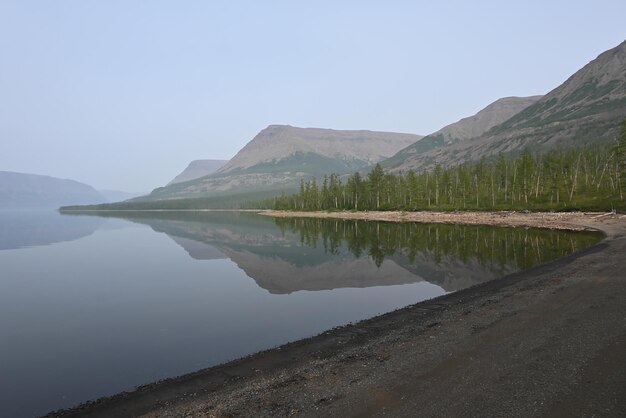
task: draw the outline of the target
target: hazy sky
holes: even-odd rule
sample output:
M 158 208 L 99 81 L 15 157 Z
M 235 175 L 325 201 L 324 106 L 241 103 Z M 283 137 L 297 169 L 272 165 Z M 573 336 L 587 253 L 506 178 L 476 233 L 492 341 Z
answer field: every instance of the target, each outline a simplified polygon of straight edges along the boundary
M 475 112 L 501 96 L 544 94 L 599 54 L 626 39 L 625 1 L 522 1 L 518 2 L 374 1 L 100 1 L 0 0 L 0 170 L 37 173 L 79 180 L 100 188 L 146 191 L 166 183 L 194 159 L 213 158 L 228 159 L 268 124 L 345 129 L 369 129 L 427 134 Z

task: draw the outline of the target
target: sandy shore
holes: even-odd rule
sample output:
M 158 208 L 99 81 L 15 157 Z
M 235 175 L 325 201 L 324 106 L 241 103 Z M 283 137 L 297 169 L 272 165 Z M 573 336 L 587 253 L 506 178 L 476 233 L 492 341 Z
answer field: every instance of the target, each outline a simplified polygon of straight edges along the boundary
M 275 217 L 300 217 L 369 220 L 374 221 L 407 222 L 434 223 L 463 224 L 526 227 L 537 227 L 558 229 L 581 230 L 591 226 L 587 224 L 588 220 L 600 219 L 612 215 L 607 213 L 586 213 L 578 212 L 566 213 L 544 212 L 532 212 L 528 213 L 518 212 L 432 212 L 428 211 L 420 212 L 400 212 L 396 211 L 378 212 L 356 212 L 342 211 L 338 212 L 314 211 L 304 212 L 288 211 L 277 211 L 267 210 L 259 213 L 263 215 Z M 626 215 L 616 215 L 617 218 L 626 218 Z
M 609 214 L 435 213 L 306 213 L 302 216 L 522 226 L 580 229 L 593 228 L 604 232 L 607 236 L 600 244 L 554 262 L 351 325 L 335 329 L 314 337 L 188 375 L 143 387 L 134 392 L 119 395 L 55 415 L 72 416 L 221 417 L 244 416 L 256 417 L 297 416 L 501 416 L 512 417 L 543 416 L 622 416 L 626 408 L 626 216 Z M 264 212 L 272 216 L 291 216 L 295 213 Z

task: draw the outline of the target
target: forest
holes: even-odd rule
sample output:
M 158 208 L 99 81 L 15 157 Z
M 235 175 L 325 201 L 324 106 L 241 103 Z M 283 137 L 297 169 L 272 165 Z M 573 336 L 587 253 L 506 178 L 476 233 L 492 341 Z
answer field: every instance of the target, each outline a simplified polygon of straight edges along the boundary
M 301 182 L 299 192 L 291 195 L 284 194 L 262 204 L 280 210 L 398 210 L 407 211 L 430 210 L 614 210 L 626 208 L 626 120 L 621 127 L 619 138 L 612 144 L 553 150 L 546 153 L 534 153 L 525 148 L 518 156 L 506 158 L 502 155 L 492 158 L 445 168 L 439 165 L 430 170 L 417 173 L 411 170 L 404 173 L 387 173 L 377 164 L 366 176 L 357 172 L 346 178 L 332 173 L 318 182 L 315 178 Z

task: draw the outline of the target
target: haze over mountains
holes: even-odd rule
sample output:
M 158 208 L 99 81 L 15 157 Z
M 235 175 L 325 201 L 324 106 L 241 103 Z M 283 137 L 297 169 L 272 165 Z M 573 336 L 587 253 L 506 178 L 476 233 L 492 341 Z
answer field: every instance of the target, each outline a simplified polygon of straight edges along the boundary
M 190 162 L 188 166 L 184 170 L 167 184 L 170 185 L 192 180 L 209 175 L 213 173 L 226 164 L 229 160 L 216 160 L 206 159 L 204 160 L 195 160 Z
M 270 125 L 259 133 L 226 164 L 213 174 L 186 182 L 172 183 L 163 188 L 156 189 L 148 196 L 141 199 L 165 199 L 214 196 L 264 191 L 277 191 L 296 188 L 300 180 L 331 173 L 349 173 L 383 160 L 423 137 L 419 135 L 383 132 L 338 130 L 313 128 L 303 128 L 281 125 Z
M 99 189 L 98 191 L 104 198 L 106 202 L 117 202 L 126 200 L 134 198 L 140 196 L 144 195 L 147 193 L 135 192 L 129 192 L 117 190 L 113 190 Z
M 619 125 L 626 116 L 626 40 L 618 46 L 601 54 L 595 59 L 578 71 L 562 84 L 535 102 L 507 120 L 493 127 L 483 134 L 473 138 L 411 155 L 406 158 L 393 157 L 388 165 L 394 170 L 404 170 L 411 169 L 422 170 L 432 168 L 435 164 L 452 165 L 505 153 L 515 152 L 527 147 L 542 151 L 560 146 L 567 147 L 595 143 L 607 142 L 616 139 Z
M 72 180 L 55 178 L 50 176 L 0 171 L 0 208 L 6 209 L 21 208 L 57 208 L 64 205 L 73 204 L 92 204 L 106 202 L 105 198 L 91 186 Z
M 287 125 L 271 125 L 261 131 L 229 161 L 215 171 L 216 164 L 200 161 L 192 162 L 187 169 L 166 186 L 154 190 L 151 194 L 129 201 L 134 202 L 198 198 L 216 198 L 226 208 L 239 201 L 232 197 L 254 196 L 253 200 L 295 191 L 302 180 L 317 178 L 320 182 L 324 175 L 335 173 L 340 175 L 369 171 L 374 164 L 379 163 L 389 171 L 430 170 L 437 164 L 449 166 L 495 156 L 499 154 L 513 155 L 526 148 L 537 151 L 546 151 L 554 148 L 606 143 L 615 139 L 621 122 L 626 118 L 626 41 L 600 55 L 546 95 L 525 97 L 507 97 L 497 100 L 474 115 L 464 118 L 425 137 L 411 134 L 354 130 L 348 131 L 314 128 L 299 128 Z
M 116 202 L 139 196 L 141 194 L 112 190 L 96 190 L 92 186 L 70 179 L 64 179 L 43 175 L 4 171 L 0 171 L 0 209 L 55 209 L 61 206 L 70 205 L 83 205 Z
M 382 166 L 387 169 L 409 166 L 413 157 L 435 148 L 453 144 L 482 135 L 495 126 L 505 121 L 539 100 L 542 95 L 526 97 L 508 97 L 499 99 L 485 107 L 473 116 L 466 117 L 435 132 L 410 145 L 392 157 L 382 162 Z

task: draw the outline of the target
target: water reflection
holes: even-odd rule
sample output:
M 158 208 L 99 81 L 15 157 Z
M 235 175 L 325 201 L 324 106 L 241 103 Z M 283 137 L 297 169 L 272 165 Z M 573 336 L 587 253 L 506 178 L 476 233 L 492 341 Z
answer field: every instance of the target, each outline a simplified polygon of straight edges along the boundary
M 455 291 L 560 257 L 597 242 L 598 234 L 591 232 L 575 232 L 524 228 L 501 228 L 461 225 L 401 223 L 305 218 L 269 218 L 247 213 L 212 212 L 188 213 L 163 212 L 159 213 L 134 212 L 123 214 L 125 219 L 149 225 L 155 231 L 165 233 L 185 250 L 194 259 L 207 260 L 230 258 L 261 287 L 274 294 L 286 294 L 302 290 L 316 291 L 350 287 L 357 288 L 403 284 L 427 281 L 449 291 Z
M 194 371 L 315 334 L 342 324 L 357 321 L 506 274 L 593 243 L 598 235 L 551 231 L 304 219 L 275 219 L 247 213 L 212 213 L 123 212 L 84 216 L 60 216 L 54 212 L 32 215 L 22 212 L 11 217 L 0 214 L 2 248 L 37 247 L 0 252 L 0 417 L 28 417 L 132 388 L 137 385 Z M 43 244 L 74 240 L 55 245 Z
M 104 219 L 97 217 L 72 216 L 62 215 L 53 210 L 1 210 L 0 215 L 0 250 L 14 249 L 52 244 L 65 241 L 72 241 L 90 235 L 104 223 Z

